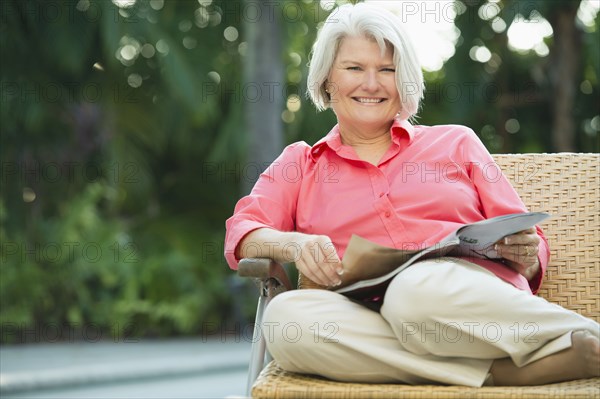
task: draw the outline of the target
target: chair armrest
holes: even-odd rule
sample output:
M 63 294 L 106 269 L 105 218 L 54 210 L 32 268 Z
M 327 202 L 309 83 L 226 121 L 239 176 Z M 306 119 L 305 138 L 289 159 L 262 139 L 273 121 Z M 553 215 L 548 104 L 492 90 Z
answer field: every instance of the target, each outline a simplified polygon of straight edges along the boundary
M 242 277 L 248 277 L 256 279 L 259 283 L 264 296 L 273 297 L 278 294 L 285 291 L 294 289 L 286 272 L 282 265 L 269 258 L 245 258 L 239 261 L 238 271 L 238 275 Z

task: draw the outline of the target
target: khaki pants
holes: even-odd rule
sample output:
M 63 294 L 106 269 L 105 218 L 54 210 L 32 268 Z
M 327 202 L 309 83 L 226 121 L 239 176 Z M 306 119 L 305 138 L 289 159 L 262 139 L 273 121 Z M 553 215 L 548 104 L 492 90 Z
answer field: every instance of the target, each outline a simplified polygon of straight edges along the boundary
M 407 269 L 393 279 L 385 295 L 381 311 L 377 312 L 332 291 L 310 289 L 287 292 L 275 297 L 267 307 L 262 326 L 269 352 L 285 370 L 319 375 L 340 381 L 363 382 L 400 382 L 412 384 L 426 384 L 437 383 L 473 386 L 482 386 L 494 359 L 510 357 L 517 366 L 522 366 L 571 346 L 571 331 L 586 330 L 598 336 L 600 332 L 599 324 L 576 313 L 520 290 L 503 281 L 487 270 L 463 260 L 452 258 L 423 261 Z

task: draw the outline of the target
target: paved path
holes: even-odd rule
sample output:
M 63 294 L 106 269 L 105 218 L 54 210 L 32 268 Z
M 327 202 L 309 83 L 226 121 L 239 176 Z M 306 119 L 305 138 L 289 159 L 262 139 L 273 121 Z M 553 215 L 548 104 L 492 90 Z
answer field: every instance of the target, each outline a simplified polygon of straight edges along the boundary
M 244 340 L 228 339 L 213 339 L 141 340 L 137 342 L 118 342 L 39 344 L 4 346 L 0 348 L 0 394 L 1 398 L 16 397 L 132 397 L 132 392 L 141 393 L 136 397 L 181 397 L 212 398 L 243 394 L 251 343 Z M 140 392 L 140 387 L 151 388 L 154 383 L 154 388 L 145 394 Z M 114 395 L 107 394 L 106 390 L 108 386 Z M 178 395 L 172 390 L 178 388 Z M 157 395 L 148 395 L 153 392 Z

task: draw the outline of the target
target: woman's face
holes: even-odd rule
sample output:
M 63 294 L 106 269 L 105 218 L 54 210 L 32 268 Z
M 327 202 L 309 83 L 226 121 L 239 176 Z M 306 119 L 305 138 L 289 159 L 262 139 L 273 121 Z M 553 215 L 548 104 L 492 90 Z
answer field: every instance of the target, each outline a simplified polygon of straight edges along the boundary
M 346 126 L 363 130 L 377 130 L 388 129 L 391 122 L 401 108 L 400 99 L 396 85 L 392 46 L 388 45 L 383 57 L 378 43 L 365 37 L 345 37 L 341 42 L 327 82 L 326 87 L 331 97 L 331 105 L 341 126 Z

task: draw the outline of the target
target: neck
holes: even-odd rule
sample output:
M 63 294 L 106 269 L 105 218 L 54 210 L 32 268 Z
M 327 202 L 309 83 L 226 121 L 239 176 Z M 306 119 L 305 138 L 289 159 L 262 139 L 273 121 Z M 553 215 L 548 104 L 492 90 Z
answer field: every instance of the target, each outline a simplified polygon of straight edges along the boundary
M 364 130 L 357 131 L 357 129 L 346 130 L 342 124 L 340 124 L 340 135 L 343 144 L 351 146 L 354 150 L 359 158 L 365 161 L 377 166 L 383 156 L 390 146 L 391 142 L 391 136 L 389 128 L 381 129 L 377 131 L 373 130 L 372 131 Z
M 390 130 L 390 126 L 374 130 L 360 129 L 345 126 L 340 123 L 339 128 L 341 139 L 343 144 L 351 146 L 355 148 L 371 148 L 375 149 L 384 147 L 387 148 L 391 141 Z

